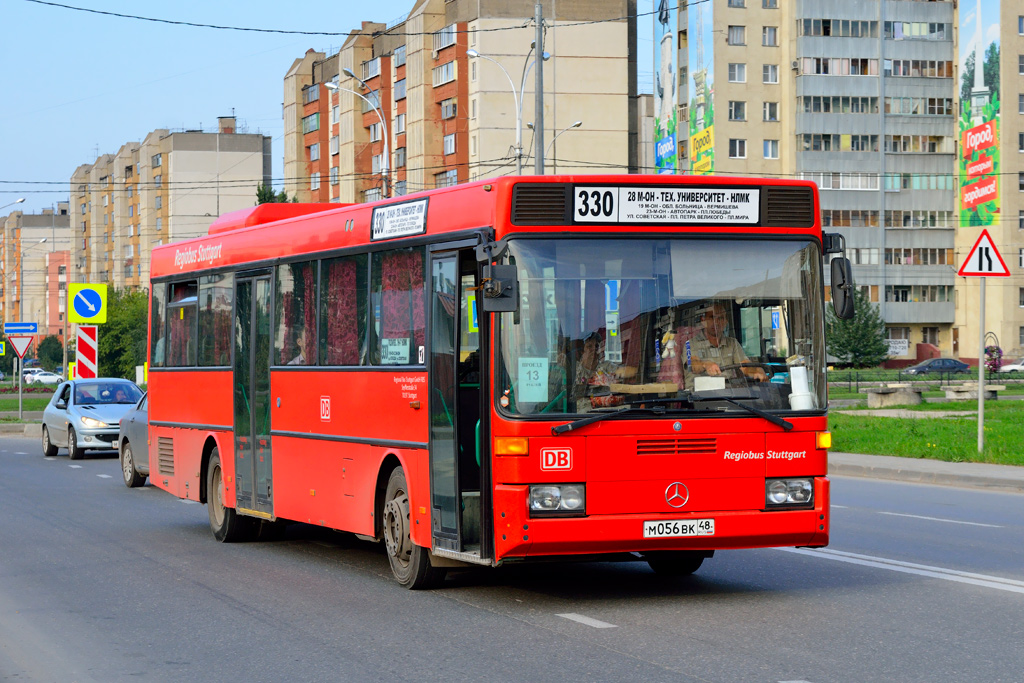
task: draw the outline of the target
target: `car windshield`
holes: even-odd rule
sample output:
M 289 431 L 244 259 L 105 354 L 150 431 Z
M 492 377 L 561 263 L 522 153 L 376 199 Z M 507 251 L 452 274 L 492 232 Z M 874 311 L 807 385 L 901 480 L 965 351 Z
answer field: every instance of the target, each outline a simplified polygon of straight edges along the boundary
M 659 398 L 667 410 L 744 412 L 738 402 L 761 410 L 825 409 L 824 336 L 820 249 L 807 240 L 725 240 L 680 239 L 511 239 L 503 262 L 516 265 L 520 288 L 519 311 L 500 314 L 498 389 L 502 408 L 514 415 L 584 414 Z
M 75 384 L 75 403 L 79 405 L 102 404 L 135 404 L 142 396 L 141 390 L 133 384 L 122 382 L 113 383 L 97 382 Z

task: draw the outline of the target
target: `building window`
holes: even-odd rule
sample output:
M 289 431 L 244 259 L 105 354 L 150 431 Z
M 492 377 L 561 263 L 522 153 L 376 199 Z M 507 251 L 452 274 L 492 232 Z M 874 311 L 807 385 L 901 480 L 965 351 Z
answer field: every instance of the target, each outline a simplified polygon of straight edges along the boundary
M 339 167 L 335 166 L 330 168 L 330 185 L 338 185 L 340 178 L 340 171 Z
M 303 104 L 308 104 L 319 100 L 319 85 L 314 84 L 303 88 Z
M 381 188 L 372 188 L 363 192 L 363 196 L 364 202 L 376 201 L 382 199 L 383 196 Z
M 939 342 L 939 327 L 922 327 L 922 343 L 930 344 L 937 346 Z
M 372 78 L 380 74 L 380 57 L 362 63 L 362 79 L 365 80 Z
M 1018 179 L 1019 191 L 1020 191 L 1024 192 L 1024 173 L 1019 173 L 1018 175 Z
M 1024 75 L 1024 55 L 1018 55 L 1018 71 L 1020 75 Z
M 162 229 L 162 219 L 161 217 L 157 217 L 155 221 L 155 227 L 158 232 Z M 154 244 L 155 247 L 158 244 Z
M 454 81 L 456 77 L 456 61 L 451 61 L 437 67 L 432 70 L 432 83 L 435 88 L 446 83 Z
M 314 161 L 319 160 L 320 156 L 319 143 L 315 143 L 308 147 L 309 155 L 309 160 Z
M 762 0 L 762 7 L 765 9 L 778 9 L 778 0 Z
M 779 76 L 778 65 L 774 64 L 765 64 L 763 67 L 763 83 L 770 84 L 777 84 L 779 81 Z
M 1024 114 L 1024 94 L 1018 94 L 1018 114 Z
M 771 26 L 764 26 L 762 33 L 762 46 L 778 46 L 778 28 Z
M 151 163 L 152 167 L 156 168 L 161 166 L 162 162 L 162 154 L 157 154 L 152 156 Z
M 303 134 L 313 132 L 319 130 L 319 114 L 318 112 L 302 118 L 302 130 Z
M 382 136 L 382 131 L 381 122 L 373 123 L 369 126 L 369 133 L 371 142 L 376 142 L 381 140 Z
M 155 199 L 155 208 L 158 210 L 162 208 L 162 195 L 157 195 Z
M 381 154 L 371 156 L 371 169 L 373 173 L 379 173 L 381 170 L 383 158 L 383 154 Z
M 393 64 L 396 68 L 402 66 L 406 64 L 406 45 L 398 46 L 394 51 L 393 56 Z
M 729 101 L 728 106 L 728 116 L 730 121 L 746 121 L 745 108 L 745 102 L 741 101 Z
M 340 106 L 334 105 L 331 110 L 331 116 L 330 121 L 332 125 L 338 124 L 340 120 Z
M 81 214 L 84 215 L 86 214 L 86 203 L 82 203 L 81 206 Z
M 339 136 L 334 136 L 330 138 L 329 147 L 331 156 L 339 154 L 340 139 Z
M 457 169 L 451 169 L 434 175 L 435 181 L 435 187 L 440 188 L 451 186 L 457 184 Z
M 763 120 L 767 122 L 775 122 L 779 120 L 778 113 L 778 102 L 763 102 Z
M 745 0 L 728 0 L 728 6 L 734 8 L 745 8 Z
M 1024 230 L 1024 210 L 1020 210 L 1019 212 L 1018 219 L 1018 227 L 1020 230 Z
M 453 98 L 443 100 L 440 104 L 441 108 L 441 119 L 450 119 L 456 117 L 457 108 L 457 104 Z
M 406 163 L 406 147 L 400 147 L 395 150 L 395 160 L 396 168 L 400 168 L 405 167 Z
M 318 172 L 311 175 L 310 184 L 310 190 L 318 190 L 320 186 L 320 173 Z
M 365 96 L 365 98 L 360 100 L 362 104 L 361 109 L 363 114 L 372 110 L 375 111 L 379 110 L 380 106 L 380 94 L 378 90 L 368 92 Z
M 433 49 L 436 51 L 455 44 L 456 40 L 456 28 L 455 24 L 450 24 L 433 34 Z
M 746 158 L 746 139 L 729 139 L 729 158 Z
M 405 133 L 406 129 L 406 114 L 402 113 L 397 115 L 395 119 L 395 135 Z
M 407 194 L 407 180 L 401 180 L 394 183 L 394 196 L 401 196 Z
M 406 98 L 406 80 L 404 78 L 394 83 L 394 100 L 396 101 L 401 100 Z
M 456 148 L 456 138 L 455 134 L 444 135 L 443 142 L 443 154 L 448 155 L 455 154 Z
M 477 60 L 474 60 L 471 64 L 471 81 L 476 82 L 477 80 Z
M 736 82 L 741 83 L 746 82 L 745 63 L 728 63 L 728 78 L 729 82 Z
M 1023 308 L 1024 308 L 1024 288 L 1019 288 L 1019 306 Z
M 727 39 L 727 43 L 730 45 L 745 45 L 745 26 L 737 26 L 731 25 L 728 26 Z
M 769 140 L 767 139 L 763 141 L 763 155 L 765 159 L 779 159 L 779 140 Z

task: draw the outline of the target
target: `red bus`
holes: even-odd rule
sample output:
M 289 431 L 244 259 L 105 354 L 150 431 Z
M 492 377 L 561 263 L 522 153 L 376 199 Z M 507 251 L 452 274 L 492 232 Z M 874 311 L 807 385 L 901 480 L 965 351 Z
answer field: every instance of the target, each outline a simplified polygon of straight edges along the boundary
M 644 559 L 658 573 L 689 575 L 718 549 L 781 546 L 825 546 L 829 540 L 823 262 L 832 257 L 832 300 L 841 318 L 851 314 L 849 268 L 839 236 L 822 234 L 817 189 L 811 182 L 713 177 L 600 175 L 507 177 L 356 205 L 265 205 L 220 217 L 203 237 L 157 247 L 152 254 L 149 395 L 150 474 L 155 485 L 179 497 L 206 503 L 214 536 L 221 541 L 250 540 L 268 525 L 294 520 L 384 541 L 395 578 L 410 589 L 437 585 L 448 568 L 556 558 Z

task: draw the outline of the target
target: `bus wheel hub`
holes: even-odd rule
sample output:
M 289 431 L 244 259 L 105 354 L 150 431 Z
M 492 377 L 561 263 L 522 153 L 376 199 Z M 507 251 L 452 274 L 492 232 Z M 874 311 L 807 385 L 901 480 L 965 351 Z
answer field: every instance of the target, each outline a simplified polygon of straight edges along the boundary
M 408 496 L 404 491 L 398 491 L 394 497 L 386 503 L 384 507 L 383 523 L 384 535 L 388 554 L 404 562 L 408 562 L 411 556 L 412 547 L 409 530 L 409 522 L 410 518 Z

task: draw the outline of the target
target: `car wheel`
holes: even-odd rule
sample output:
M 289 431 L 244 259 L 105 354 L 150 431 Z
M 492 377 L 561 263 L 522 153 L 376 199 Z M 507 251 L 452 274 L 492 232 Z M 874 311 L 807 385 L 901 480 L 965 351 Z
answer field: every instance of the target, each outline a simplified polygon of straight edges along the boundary
M 424 589 L 436 586 L 443 582 L 446 572 L 444 568 L 433 567 L 430 561 L 428 549 L 414 544 L 410 538 L 411 524 L 410 507 L 407 483 L 403 468 L 399 467 L 392 471 L 387 487 L 380 516 L 382 521 L 384 538 L 389 561 L 393 574 L 401 586 L 411 589 Z
M 223 500 L 223 475 L 218 448 L 213 448 L 207 470 L 206 487 L 207 503 L 210 523 L 215 539 L 221 542 L 237 542 L 251 540 L 258 529 L 257 525 L 259 520 L 241 515 L 233 508 L 226 507 Z
M 68 436 L 68 452 L 70 460 L 79 460 L 83 458 L 84 454 L 83 450 L 78 446 L 76 433 L 73 427 L 69 427 Z
M 42 449 L 46 457 L 52 457 L 56 455 L 58 451 L 58 448 L 52 444 L 49 435 L 48 428 L 44 425 L 42 428 Z
M 120 458 L 124 482 L 127 487 L 132 488 L 142 486 L 145 482 L 147 476 L 139 474 L 136 469 L 130 442 L 124 440 L 121 450 Z

